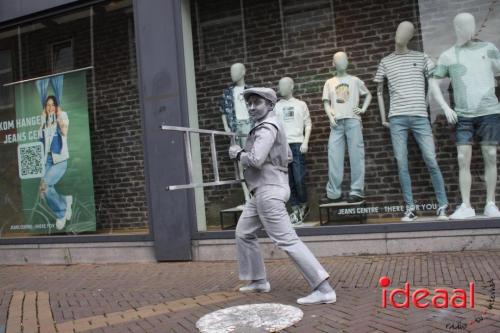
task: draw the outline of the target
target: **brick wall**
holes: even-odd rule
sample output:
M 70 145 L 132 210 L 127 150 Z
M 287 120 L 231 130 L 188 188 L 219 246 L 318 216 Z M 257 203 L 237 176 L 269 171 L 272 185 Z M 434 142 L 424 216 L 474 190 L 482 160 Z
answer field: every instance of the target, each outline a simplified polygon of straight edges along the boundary
M 324 196 L 327 179 L 327 144 L 330 131 L 328 121 L 322 106 L 321 95 L 324 82 L 332 76 L 332 55 L 339 50 L 347 52 L 350 62 L 349 72 L 361 78 L 375 97 L 363 119 L 366 156 L 366 198 L 369 206 L 402 205 L 403 200 L 388 130 L 381 126 L 376 97 L 376 86 L 372 81 L 379 61 L 394 50 L 393 38 L 397 25 L 405 19 L 414 23 L 418 31 L 409 48 L 422 51 L 422 44 L 418 2 L 413 0 L 397 1 L 365 0 L 341 1 L 318 1 L 310 4 L 299 1 L 284 0 L 280 2 L 267 0 L 245 1 L 242 12 L 237 2 L 226 0 L 219 0 L 208 3 L 194 0 L 192 6 L 198 107 L 200 128 L 223 130 L 218 104 L 222 91 L 230 82 L 229 67 L 233 62 L 244 62 L 247 68 L 246 83 L 276 88 L 279 79 L 283 76 L 291 76 L 295 81 L 295 96 L 308 104 L 311 114 L 313 127 L 307 160 L 308 172 L 306 179 L 310 196 L 310 203 L 315 205 L 319 197 Z M 452 128 L 444 122 L 443 117 L 439 117 L 433 129 L 436 136 L 438 161 L 442 169 L 450 202 L 454 207 L 461 202 L 458 187 L 458 171 Z M 429 174 L 419 152 L 416 143 L 410 138 L 409 147 L 409 159 L 415 199 L 418 203 L 436 202 Z M 243 199 L 241 191 L 238 186 L 206 189 L 205 193 L 209 223 L 216 223 L 219 209 L 241 203 Z M 482 179 L 482 162 L 475 152 L 472 168 L 473 172 L 473 201 L 478 209 L 484 204 L 484 183 Z M 232 178 L 232 164 L 226 160 L 221 163 L 221 175 Z M 221 140 L 217 143 L 221 159 L 227 159 L 227 144 Z M 346 158 L 344 190 L 348 191 L 350 175 Z M 207 160 L 204 166 L 205 180 L 211 176 L 211 162 Z M 204 157 L 210 153 L 203 149 Z M 389 101 L 386 95 L 387 108 Z
M 94 37 L 94 59 L 95 77 L 92 79 L 92 71 L 87 71 L 87 90 L 89 112 L 95 204 L 98 229 L 121 230 L 147 227 L 147 207 L 145 191 L 143 144 L 142 139 L 141 118 L 137 85 L 137 75 L 133 21 L 132 12 L 126 12 L 122 10 L 107 12 L 98 6 L 95 10 L 93 31 Z M 23 73 L 25 78 L 34 77 L 51 73 L 50 44 L 68 39 L 73 39 L 74 59 L 74 68 L 92 66 L 89 18 L 87 17 L 64 24 L 52 24 L 49 29 L 43 29 L 25 34 L 22 39 Z

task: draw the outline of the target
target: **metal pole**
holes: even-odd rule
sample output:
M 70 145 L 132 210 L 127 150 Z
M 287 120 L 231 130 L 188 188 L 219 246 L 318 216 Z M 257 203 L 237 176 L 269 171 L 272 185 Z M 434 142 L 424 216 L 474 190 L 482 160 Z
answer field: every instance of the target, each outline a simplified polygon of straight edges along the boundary
M 191 151 L 190 140 L 190 132 L 186 131 L 184 131 L 184 135 L 185 141 L 184 139 L 185 145 L 186 155 L 188 172 L 189 182 L 190 183 L 192 183 L 193 180 L 192 175 L 192 168 L 193 170 L 192 161 Z
M 88 66 L 90 67 L 86 67 L 78 69 L 66 71 L 54 74 L 47 75 L 29 79 L 13 82 L 4 84 L 3 86 L 5 87 L 18 84 L 27 82 L 55 76 L 68 74 L 80 71 L 88 70 L 93 68 L 93 66 Z
M 215 144 L 215 135 L 213 132 L 210 137 L 211 151 L 212 161 L 213 169 L 215 180 L 215 182 L 219 182 L 219 174 L 217 156 L 217 152 Z

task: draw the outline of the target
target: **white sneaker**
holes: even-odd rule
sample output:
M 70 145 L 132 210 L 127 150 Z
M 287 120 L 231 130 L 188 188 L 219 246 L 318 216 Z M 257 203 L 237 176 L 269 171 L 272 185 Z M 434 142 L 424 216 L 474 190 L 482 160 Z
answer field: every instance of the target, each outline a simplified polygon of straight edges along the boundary
M 475 211 L 473 208 L 469 207 L 467 207 L 463 202 L 456 210 L 451 216 L 450 214 L 450 219 L 466 219 L 471 218 L 476 216 Z
M 323 293 L 318 290 L 316 290 L 307 296 L 297 299 L 297 303 L 302 305 L 323 304 L 328 304 L 335 303 L 336 301 L 336 295 L 335 291 L 333 291 L 329 293 Z
M 57 230 L 61 230 L 64 229 L 66 222 L 66 220 L 64 216 L 62 219 L 56 219 L 56 228 Z
M 240 292 L 247 293 L 267 293 L 271 291 L 270 282 L 262 283 L 253 282 L 249 284 L 240 288 L 239 289 Z
M 70 195 L 65 197 L 66 201 L 67 208 L 66 206 L 65 220 L 70 220 L 72 216 L 72 207 L 73 197 Z
M 417 218 L 416 210 L 415 210 L 414 206 L 410 206 L 412 207 L 407 208 L 404 215 L 401 220 L 403 222 L 411 222 L 416 220 Z
M 309 214 L 310 212 L 310 210 L 307 204 L 302 204 L 299 209 L 301 220 L 304 221 Z
M 292 210 L 292 212 L 289 217 L 290 217 L 290 219 L 292 226 L 300 224 L 302 224 L 302 221 L 300 217 L 300 209 L 297 207 L 293 207 Z
M 449 220 L 449 218 L 446 214 L 446 212 L 448 205 L 443 205 L 438 208 L 436 212 L 437 218 L 439 220 Z
M 490 202 L 487 203 L 484 209 L 484 215 L 488 217 L 500 217 L 500 212 L 498 208 L 495 204 L 495 203 L 490 201 Z

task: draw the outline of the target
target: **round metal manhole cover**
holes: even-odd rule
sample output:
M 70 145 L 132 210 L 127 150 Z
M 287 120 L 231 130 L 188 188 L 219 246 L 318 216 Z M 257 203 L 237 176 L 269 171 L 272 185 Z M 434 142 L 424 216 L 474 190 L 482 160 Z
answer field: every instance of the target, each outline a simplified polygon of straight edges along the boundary
M 274 303 L 265 303 L 261 304 L 253 304 L 236 306 L 216 311 L 208 314 L 199 319 L 195 326 L 203 333 L 227 333 L 231 332 L 238 333 L 277 332 L 293 325 L 302 319 L 303 313 L 300 309 L 293 306 Z

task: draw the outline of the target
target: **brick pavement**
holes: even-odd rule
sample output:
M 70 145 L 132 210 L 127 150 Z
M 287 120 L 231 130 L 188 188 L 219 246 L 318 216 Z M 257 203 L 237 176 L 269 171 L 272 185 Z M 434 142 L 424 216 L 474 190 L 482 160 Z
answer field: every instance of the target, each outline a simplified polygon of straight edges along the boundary
M 266 263 L 273 290 L 270 294 L 249 295 L 234 292 L 239 285 L 235 262 L 202 262 L 108 265 L 38 266 L 0 266 L 0 333 L 47 333 L 86 332 L 90 333 L 157 332 L 196 332 L 195 323 L 200 317 L 209 312 L 234 305 L 262 302 L 277 302 L 294 305 L 296 298 L 308 292 L 305 282 L 289 260 L 279 260 Z M 464 252 L 323 258 L 322 262 L 332 275 L 331 280 L 337 291 L 338 299 L 337 304 L 302 307 L 305 318 L 285 332 L 472 332 L 500 332 L 500 306 L 498 300 L 492 304 L 492 283 L 500 286 L 500 251 L 483 251 L 479 252 Z M 390 288 L 402 288 L 405 282 L 410 282 L 412 288 L 427 287 L 432 290 L 441 287 L 451 292 L 455 288 L 467 288 L 469 282 L 476 282 L 475 309 L 414 309 L 397 309 L 391 306 L 381 308 L 381 289 L 378 285 L 379 278 L 386 275 L 392 279 Z

